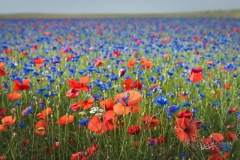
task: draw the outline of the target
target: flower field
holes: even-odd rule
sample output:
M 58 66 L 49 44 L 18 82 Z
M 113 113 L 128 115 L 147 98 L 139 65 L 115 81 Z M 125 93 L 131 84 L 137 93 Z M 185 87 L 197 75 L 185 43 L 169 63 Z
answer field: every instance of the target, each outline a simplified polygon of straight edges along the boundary
M 151 160 L 156 159 L 177 160 L 228 160 L 235 160 L 240 159 L 239 143 L 240 133 L 240 27 L 240 20 L 227 18 L 101 18 L 82 18 L 78 19 L 10 19 L 0 20 L 0 160 L 41 160 L 45 159 L 60 160 Z

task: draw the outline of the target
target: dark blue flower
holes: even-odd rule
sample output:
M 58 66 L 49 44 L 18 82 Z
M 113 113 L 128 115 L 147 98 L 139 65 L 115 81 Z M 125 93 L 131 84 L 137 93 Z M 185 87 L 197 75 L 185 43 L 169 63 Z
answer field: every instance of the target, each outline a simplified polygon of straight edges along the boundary
M 169 99 L 168 101 L 164 96 L 160 96 L 156 98 L 155 101 L 157 104 L 163 106 L 169 103 Z
M 26 127 L 26 123 L 25 125 L 24 121 L 21 121 L 21 123 L 19 125 L 20 128 L 22 129 Z
M 88 124 L 89 120 L 87 117 L 84 121 L 84 119 L 79 120 L 78 124 L 81 126 L 86 126 Z

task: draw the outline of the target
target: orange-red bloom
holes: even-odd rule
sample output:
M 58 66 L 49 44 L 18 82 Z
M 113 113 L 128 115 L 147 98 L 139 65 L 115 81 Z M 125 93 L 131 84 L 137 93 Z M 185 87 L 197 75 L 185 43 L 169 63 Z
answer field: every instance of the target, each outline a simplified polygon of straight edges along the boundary
M 93 144 L 92 146 L 87 148 L 86 152 L 78 152 L 74 154 L 73 153 L 70 159 L 71 160 L 87 160 L 93 156 L 94 156 L 94 155 L 98 149 L 98 148 L 97 144 Z
M 7 156 L 0 156 L 0 160 L 7 160 Z
M 4 70 L 4 62 L 0 62 L 0 76 L 5 76 L 6 74 L 6 72 Z
M 0 123 L 0 132 L 7 132 L 7 130 L 2 123 L 1 125 Z
M 112 99 L 108 98 L 104 100 L 102 100 L 100 102 L 100 107 L 105 110 L 112 110 L 114 105 L 114 101 Z
M 72 154 L 72 155 L 70 159 L 71 160 L 88 160 L 87 156 L 86 156 L 85 152 L 79 152 Z
M 86 110 L 92 107 L 94 103 L 94 99 L 95 98 L 91 97 L 86 101 L 81 100 L 79 101 L 78 101 L 77 105 L 84 108 L 82 109 L 85 110 Z
M 103 63 L 102 58 L 98 58 L 100 59 L 97 59 L 94 63 L 95 66 L 103 66 Z
M 178 118 L 183 118 L 183 117 L 187 118 L 191 118 L 192 116 L 192 112 L 188 110 L 183 110 L 185 111 L 181 111 L 177 114 Z
M 141 101 L 142 100 L 142 96 L 139 92 L 131 90 L 129 91 L 128 91 L 118 94 L 114 97 L 114 101 L 118 103 L 120 103 L 127 106 L 131 106 L 135 105 Z
M 144 60 L 146 61 L 142 62 L 142 64 L 141 64 L 143 68 L 148 69 L 150 69 L 152 66 L 152 62 L 148 60 Z
M 139 134 L 141 130 L 139 126 L 138 125 L 134 125 L 129 127 L 127 132 L 129 133 L 127 134 L 135 135 Z
M 30 81 L 29 77 L 28 79 L 24 79 L 22 83 L 18 80 L 14 80 L 14 85 L 13 89 L 14 91 L 23 90 L 29 90 L 30 86 L 29 85 Z
M 57 122 L 57 124 L 64 126 L 69 124 L 73 122 L 74 118 L 74 115 L 71 115 L 67 116 L 65 115 L 61 117 Z
M 140 91 L 142 89 L 142 85 L 137 79 L 134 83 L 131 78 L 129 78 L 125 79 L 126 80 L 122 83 L 122 87 L 125 91 L 132 90 L 135 88 L 138 88 Z
M 219 153 L 213 153 L 213 154 L 209 156 L 208 160 L 227 160 L 229 158 L 229 154 L 226 152 L 224 152 L 223 156 Z
M 229 90 L 231 88 L 231 84 L 227 84 L 223 87 L 227 90 Z
M 52 111 L 53 110 L 49 107 L 47 108 L 41 112 L 37 114 L 37 117 L 40 119 L 45 119 Z
M 197 129 L 195 125 L 190 119 L 184 117 L 182 118 L 178 118 L 174 123 L 176 127 L 175 132 L 179 139 L 184 142 L 196 142 L 196 138 L 198 137 L 198 133 L 199 134 Z
M 21 96 L 21 94 L 19 93 L 9 93 L 7 96 L 8 99 L 11 100 L 18 100 Z
M 136 60 L 134 58 L 133 60 L 129 60 L 127 64 L 128 69 L 129 68 L 133 68 L 135 63 L 136 63 Z
M 142 97 L 142 96 L 139 92 L 131 90 L 123 93 L 121 93 L 115 96 L 114 100 L 118 103 L 113 106 L 114 112 L 120 115 L 124 115 L 130 113 L 130 112 L 134 114 L 138 113 L 141 109 L 140 107 L 134 105 L 141 101 Z
M 220 133 L 213 133 L 209 136 L 212 138 L 213 138 L 216 143 L 222 142 L 224 140 L 224 136 Z
M 16 119 L 16 117 L 13 118 L 12 116 L 8 116 L 4 117 L 1 121 L 3 125 L 3 126 L 7 127 L 13 125 L 15 123 Z
M 80 94 L 79 90 L 77 89 L 71 89 L 66 93 L 66 97 L 71 98 L 77 98 Z
M 121 55 L 121 52 L 119 51 L 114 51 L 113 53 L 113 57 L 114 55 L 116 57 L 117 55 L 117 57 Z
M 201 73 L 203 69 L 200 67 L 196 67 L 198 68 L 193 68 L 191 71 L 190 75 L 189 79 L 190 77 L 190 81 L 197 83 L 201 82 L 203 79 L 203 74 Z
M 226 132 L 226 136 L 228 140 L 232 141 L 236 141 L 238 138 L 237 137 L 234 133 L 230 132 Z
M 101 115 L 94 115 L 90 121 L 89 121 L 88 125 L 88 129 L 92 131 L 97 133 L 98 134 L 102 134 L 107 131 L 113 130 L 114 128 L 113 120 L 114 116 L 114 111 L 110 110 L 106 112 Z
M 155 116 L 145 116 L 142 118 L 137 119 L 141 121 L 144 123 L 144 128 L 154 129 L 154 127 L 158 125 L 159 121 L 158 118 L 157 120 Z
M 82 77 L 79 81 L 77 81 L 74 79 L 69 79 L 69 81 L 68 81 L 71 88 L 74 89 L 78 89 L 84 91 L 89 91 L 89 87 L 87 86 L 90 79 L 88 76 L 84 76 L 86 77 Z
M 44 136 L 47 128 L 46 122 L 43 120 L 39 120 L 41 121 L 38 121 L 34 128 L 35 133 L 40 134 L 38 135 Z
M 42 65 L 45 59 L 43 58 L 36 58 L 38 59 L 34 59 L 33 61 L 38 68 L 40 68 Z

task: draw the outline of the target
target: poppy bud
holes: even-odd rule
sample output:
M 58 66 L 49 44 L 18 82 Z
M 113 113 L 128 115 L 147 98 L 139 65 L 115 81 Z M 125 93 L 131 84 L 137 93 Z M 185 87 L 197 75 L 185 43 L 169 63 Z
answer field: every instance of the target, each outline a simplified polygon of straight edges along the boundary
M 126 71 L 124 69 L 120 69 L 118 73 L 118 76 L 121 77 L 125 74 Z

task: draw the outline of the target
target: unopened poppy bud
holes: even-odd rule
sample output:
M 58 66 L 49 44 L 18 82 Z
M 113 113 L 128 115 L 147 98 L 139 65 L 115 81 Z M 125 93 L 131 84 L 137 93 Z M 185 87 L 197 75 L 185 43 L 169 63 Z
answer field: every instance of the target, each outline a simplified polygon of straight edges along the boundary
M 13 115 L 16 111 L 16 109 L 14 108 L 13 109 L 12 107 L 11 112 Z
M 122 77 L 125 73 L 126 72 L 123 68 L 119 70 L 118 75 L 120 77 Z

